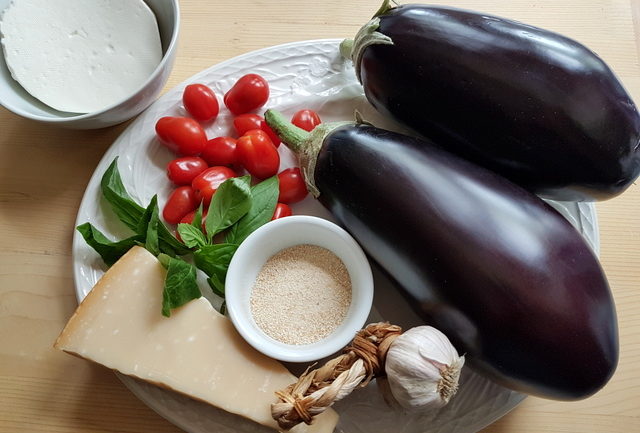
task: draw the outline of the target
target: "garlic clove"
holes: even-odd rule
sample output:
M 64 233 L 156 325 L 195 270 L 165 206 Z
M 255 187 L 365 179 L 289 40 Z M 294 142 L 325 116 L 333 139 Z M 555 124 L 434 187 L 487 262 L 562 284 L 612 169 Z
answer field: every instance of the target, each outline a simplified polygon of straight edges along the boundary
M 392 409 L 397 410 L 402 410 L 403 408 L 396 399 L 393 394 L 390 387 L 388 379 L 386 376 L 381 376 L 376 378 L 375 382 L 376 382 L 378 390 L 381 394 L 385 403 Z
M 385 371 L 387 375 L 388 386 L 396 401 L 404 408 L 410 410 L 436 408 L 446 405 L 457 391 L 460 372 L 464 364 L 464 356 L 460 357 L 448 338 L 441 332 L 435 328 L 428 326 L 420 326 L 407 331 L 395 339 L 387 353 L 385 365 Z

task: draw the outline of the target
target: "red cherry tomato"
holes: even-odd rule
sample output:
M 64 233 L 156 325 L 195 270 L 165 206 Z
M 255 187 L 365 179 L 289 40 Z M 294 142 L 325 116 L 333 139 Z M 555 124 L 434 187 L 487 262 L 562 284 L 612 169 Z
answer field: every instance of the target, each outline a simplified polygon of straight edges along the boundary
M 224 102 L 228 109 L 235 115 L 246 113 L 261 107 L 267 102 L 269 95 L 269 86 L 265 79 L 259 75 L 255 74 L 247 74 L 240 78 L 228 92 L 224 96 Z
M 183 104 L 188 113 L 195 119 L 199 121 L 210 121 L 215 120 L 219 112 L 219 106 L 217 98 L 213 91 L 208 86 L 201 84 L 193 84 L 186 86 L 186 87 L 183 93 Z
M 317 125 L 321 123 L 321 120 L 319 116 L 315 111 L 309 109 L 305 109 L 299 111 L 294 114 L 292 118 L 291 123 L 307 131 L 312 131 Z
M 166 221 L 171 224 L 176 224 L 188 213 L 196 208 L 199 202 L 196 198 L 194 191 L 191 186 L 180 186 L 173 191 L 169 197 L 163 209 L 163 216 Z
M 194 156 L 200 154 L 207 141 L 206 133 L 197 121 L 193 119 L 184 117 L 162 117 L 156 124 L 155 128 L 158 136 L 162 143 L 166 145 L 171 150 L 181 155 L 188 156 Z
M 259 179 L 264 179 L 277 174 L 280 163 L 280 158 L 277 149 L 268 136 L 264 131 L 258 129 L 249 131 L 237 140 L 236 154 L 239 162 L 249 173 Z
M 264 121 L 263 117 L 257 114 L 247 113 L 236 116 L 233 121 L 234 128 L 238 136 L 244 135 L 247 131 L 255 129 L 260 129 L 261 122 Z
M 220 185 L 226 180 L 236 176 L 236 173 L 228 167 L 222 166 L 215 166 L 207 169 L 201 173 L 193 180 L 192 184 L 198 204 L 202 200 L 205 209 L 208 209 L 212 197 Z
M 209 167 L 207 163 L 203 158 L 192 156 L 187 157 L 182 157 L 172 160 L 167 166 L 167 176 L 175 185 L 190 185 L 194 178 L 203 171 Z
M 289 168 L 284 170 L 278 174 L 279 184 L 279 194 L 278 201 L 284 203 L 289 204 L 298 202 L 304 199 L 308 192 L 306 185 L 301 172 L 299 168 L 295 167 L 296 168 Z
M 287 204 L 281 203 L 277 203 L 274 213 L 274 214 L 271 220 L 275 220 L 284 217 L 290 216 L 293 214 L 291 209 Z
M 281 141 L 277 134 L 271 129 L 262 116 L 248 113 L 240 115 L 234 118 L 233 123 L 238 136 L 242 136 L 248 131 L 256 129 L 260 129 L 267 133 L 267 134 L 273 143 L 277 148 L 280 145 Z
M 267 123 L 265 120 L 262 120 L 260 127 L 261 130 L 265 131 L 275 146 L 278 147 L 281 143 L 280 137 L 275 133 Z
M 236 142 L 235 138 L 223 136 L 224 137 L 217 137 L 208 141 L 203 150 L 200 156 L 211 166 L 218 166 L 216 165 L 230 166 L 237 163 L 236 150 Z

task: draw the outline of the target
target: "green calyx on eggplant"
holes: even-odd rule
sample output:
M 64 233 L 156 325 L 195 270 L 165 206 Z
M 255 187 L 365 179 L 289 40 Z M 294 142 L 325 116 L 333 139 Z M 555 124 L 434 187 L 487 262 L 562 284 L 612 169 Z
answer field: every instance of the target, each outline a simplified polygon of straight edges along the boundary
M 311 134 L 292 125 L 279 113 L 269 110 L 264 114 L 268 124 L 300 158 L 301 167 L 311 192 L 357 240 L 370 257 L 388 273 L 424 320 L 447 334 L 460 353 L 465 353 L 475 369 L 509 388 L 549 398 L 570 400 L 585 398 L 601 388 L 613 374 L 618 360 L 618 340 L 615 308 L 606 278 L 595 255 L 577 230 L 553 208 L 536 196 L 495 173 L 443 150 L 428 141 L 353 122 L 326 124 L 313 130 Z
M 640 117 L 637 107 L 609 67 L 594 53 L 579 43 L 556 33 L 506 19 L 454 8 L 411 4 L 391 8 L 386 0 L 375 17 L 358 32 L 354 41 L 346 40 L 341 47 L 343 55 L 351 57 L 368 101 L 381 113 L 387 114 L 446 149 L 502 175 L 536 194 L 555 200 L 590 201 L 607 199 L 618 195 L 634 182 L 640 172 Z

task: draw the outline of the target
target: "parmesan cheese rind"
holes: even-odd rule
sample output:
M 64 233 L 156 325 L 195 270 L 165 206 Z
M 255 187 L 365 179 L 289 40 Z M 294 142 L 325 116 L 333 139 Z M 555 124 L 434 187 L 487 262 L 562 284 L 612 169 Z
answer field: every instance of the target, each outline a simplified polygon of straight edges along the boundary
M 281 363 L 258 352 L 242 339 L 228 319 L 216 311 L 205 298 L 200 298 L 172 311 L 170 319 L 161 315 L 162 293 L 166 271 L 154 256 L 142 247 L 134 247 L 109 269 L 80 304 L 53 346 L 58 349 L 98 363 L 127 375 L 173 390 L 277 430 L 277 424 L 270 416 L 270 405 L 278 400 L 274 393 L 297 380 Z M 316 418 L 312 426 L 298 425 L 291 432 L 332 432 L 338 420 L 337 414 L 330 409 Z

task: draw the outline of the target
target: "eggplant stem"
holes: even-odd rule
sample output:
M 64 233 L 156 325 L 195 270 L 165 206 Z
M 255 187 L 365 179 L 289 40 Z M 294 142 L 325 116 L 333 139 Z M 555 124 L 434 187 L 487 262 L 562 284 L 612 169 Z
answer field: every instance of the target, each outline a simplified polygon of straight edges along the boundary
M 347 38 L 342 41 L 339 46 L 339 51 L 343 58 L 347 59 L 351 59 L 352 57 L 353 48 L 354 44 L 354 40 L 349 38 Z
M 274 110 L 270 109 L 265 112 L 265 119 L 267 123 L 274 131 L 286 146 L 296 153 L 300 153 L 303 149 L 311 134 L 305 130 L 294 125 L 288 121 L 283 114 Z
M 391 5 L 392 2 L 397 5 L 396 1 L 390 0 L 385 0 L 369 22 L 359 30 L 354 39 L 345 39 L 340 43 L 339 50 L 343 58 L 352 60 L 355 68 L 357 78 L 361 83 L 360 74 L 360 62 L 363 51 L 368 46 L 374 44 L 394 44 L 389 37 L 381 33 L 377 32 L 379 25 L 379 17 L 385 14 L 396 7 Z
M 379 9 L 376 11 L 372 18 L 375 18 L 385 14 L 390 10 L 394 8 L 395 6 L 390 6 L 391 0 L 383 0 L 383 2 Z M 397 4 L 395 1 L 393 3 Z
M 362 84 L 361 75 L 361 62 L 362 56 L 366 48 L 371 45 L 381 44 L 386 45 L 393 45 L 393 41 L 389 36 L 377 31 L 379 27 L 380 21 L 380 17 L 374 17 L 357 32 L 351 45 L 351 57 L 355 70 L 356 77 Z
M 318 125 L 310 132 L 300 128 L 292 124 L 280 113 L 274 110 L 270 109 L 265 112 L 265 118 L 266 122 L 274 131 L 286 146 L 292 150 L 298 158 L 300 168 L 303 174 L 307 188 L 312 195 L 317 198 L 320 193 L 316 186 L 314 177 L 316 161 L 324 140 L 327 135 L 336 128 L 347 125 L 353 125 L 355 122 L 340 122 L 322 123 Z

